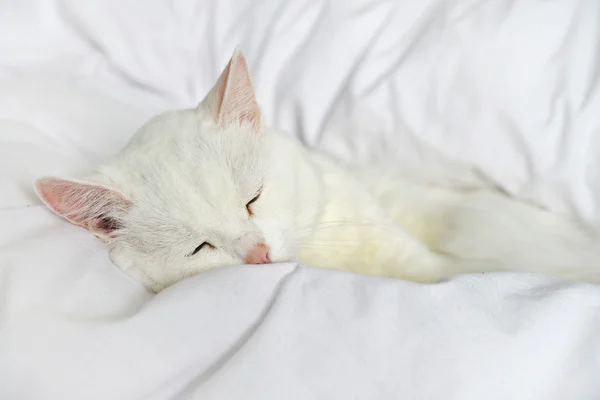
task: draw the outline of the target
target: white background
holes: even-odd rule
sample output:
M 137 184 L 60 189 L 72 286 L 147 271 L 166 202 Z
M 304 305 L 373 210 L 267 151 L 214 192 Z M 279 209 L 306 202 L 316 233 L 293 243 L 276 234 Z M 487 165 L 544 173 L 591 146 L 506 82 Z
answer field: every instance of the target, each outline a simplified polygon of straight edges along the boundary
M 600 128 L 600 3 L 585 1 L 348 1 L 286 0 L 74 1 L 11 0 L 0 3 L 0 398 L 13 399 L 351 399 L 591 399 L 600 397 L 600 289 L 527 275 L 497 274 L 461 277 L 432 286 L 326 271 L 296 264 L 229 268 L 189 279 L 154 297 L 110 264 L 105 248 L 90 235 L 49 213 L 34 196 L 31 184 L 38 175 L 78 176 L 122 147 L 141 123 L 154 114 L 170 108 L 194 106 L 203 97 L 238 44 L 246 53 L 266 120 L 311 144 L 354 162 L 377 162 L 442 183 L 496 185 L 512 194 L 597 226 L 600 221 L 598 167 Z

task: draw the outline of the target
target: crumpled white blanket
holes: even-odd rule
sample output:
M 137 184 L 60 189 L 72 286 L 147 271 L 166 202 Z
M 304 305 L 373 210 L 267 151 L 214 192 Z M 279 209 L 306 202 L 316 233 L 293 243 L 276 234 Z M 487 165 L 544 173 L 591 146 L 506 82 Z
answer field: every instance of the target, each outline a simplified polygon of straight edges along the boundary
M 585 1 L 419 1 L 218 0 L 134 1 L 19 0 L 0 4 L 0 399 L 352 399 L 594 399 L 600 397 L 600 288 L 526 274 L 493 274 L 462 276 L 433 286 L 324 270 L 296 264 L 230 267 L 186 280 L 154 296 L 111 264 L 102 243 L 47 211 L 35 197 L 30 183 L 41 174 L 78 175 L 120 149 L 139 125 L 155 113 L 171 108 L 192 106 L 203 97 L 238 43 L 246 53 L 266 119 L 311 144 L 354 162 L 378 162 L 440 183 L 493 185 L 519 197 L 571 215 L 593 226 L 600 223 L 599 143 L 600 135 L 600 3 Z

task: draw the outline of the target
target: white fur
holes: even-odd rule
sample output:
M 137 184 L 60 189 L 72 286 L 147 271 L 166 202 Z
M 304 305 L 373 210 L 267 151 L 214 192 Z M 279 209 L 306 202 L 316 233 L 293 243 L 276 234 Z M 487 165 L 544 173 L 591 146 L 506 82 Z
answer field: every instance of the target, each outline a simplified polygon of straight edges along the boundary
M 433 282 L 457 273 L 507 270 L 541 272 L 596 282 L 600 280 L 599 242 L 595 235 L 550 213 L 488 191 L 455 191 L 425 186 L 374 170 L 357 170 L 304 147 L 294 139 L 261 125 L 256 105 L 239 104 L 241 98 L 253 102 L 253 91 L 249 97 L 248 82 L 237 83 L 218 100 L 218 90 L 214 89 L 197 109 L 171 111 L 156 117 L 141 128 L 124 150 L 87 180 L 119 191 L 132 203 L 127 210 L 120 209 L 117 216 L 122 226 L 106 240 L 113 261 L 157 291 L 182 279 L 212 268 L 243 263 L 245 254 L 258 242 L 269 245 L 271 261 L 278 262 L 296 260 L 318 266 L 427 282 Z M 242 69 L 234 74 L 222 75 L 216 87 L 234 79 L 246 79 Z M 263 187 L 262 195 L 252 207 L 254 215 L 249 216 L 244 206 Z M 209 241 L 215 248 L 205 248 L 191 257 L 191 252 L 203 241 Z M 235 99 L 230 105 L 214 105 L 224 97 Z

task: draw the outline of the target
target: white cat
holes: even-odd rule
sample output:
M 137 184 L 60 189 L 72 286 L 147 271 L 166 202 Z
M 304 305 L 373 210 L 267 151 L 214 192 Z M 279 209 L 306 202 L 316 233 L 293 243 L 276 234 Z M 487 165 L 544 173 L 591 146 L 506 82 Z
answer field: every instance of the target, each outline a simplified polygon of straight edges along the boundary
M 548 212 L 515 201 L 501 194 L 488 191 L 455 191 L 425 186 L 377 171 L 354 169 L 315 151 L 303 147 L 299 142 L 264 125 L 243 54 L 238 49 L 211 91 L 196 109 L 167 112 L 149 121 L 120 153 L 84 181 L 47 177 L 36 180 L 36 191 L 49 208 L 68 220 L 86 228 L 106 243 L 114 263 L 139 278 L 152 290 L 158 291 L 182 279 L 212 268 L 245 263 L 260 264 L 296 260 L 312 265 L 425 282 L 434 282 L 458 273 L 513 270 L 539 272 L 595 282 L 600 281 L 600 241 L 595 234 Z

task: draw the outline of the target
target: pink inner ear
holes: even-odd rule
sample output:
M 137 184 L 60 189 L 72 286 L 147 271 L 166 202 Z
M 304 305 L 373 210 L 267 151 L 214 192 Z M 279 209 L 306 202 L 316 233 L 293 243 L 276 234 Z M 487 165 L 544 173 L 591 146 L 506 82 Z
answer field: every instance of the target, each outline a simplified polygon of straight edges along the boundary
M 250 123 L 255 131 L 260 130 L 260 111 L 255 97 L 254 90 L 249 73 L 247 63 L 245 58 L 241 52 L 236 51 L 229 65 L 229 72 L 219 112 L 219 117 L 218 121 L 221 123 L 233 122 L 237 119 L 241 123 Z
M 259 132 L 261 128 L 261 112 L 255 97 L 254 89 L 250 77 L 246 60 L 243 54 L 240 50 L 236 50 L 232 58 L 217 81 L 217 82 L 205 100 L 215 119 L 219 124 L 224 125 L 231 123 L 246 124 L 250 125 L 253 131 Z
M 120 224 L 114 217 L 116 211 L 120 211 L 128 207 L 130 203 L 122 194 L 115 190 L 103 186 L 50 177 L 45 177 L 37 180 L 35 185 L 39 196 L 49 208 L 66 219 L 75 224 L 85 227 L 93 232 L 106 235 L 119 228 Z

